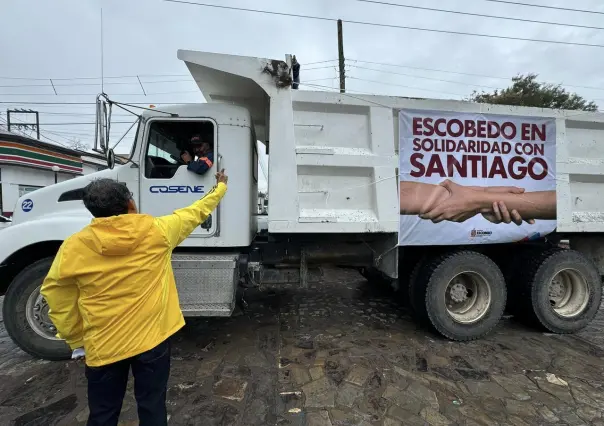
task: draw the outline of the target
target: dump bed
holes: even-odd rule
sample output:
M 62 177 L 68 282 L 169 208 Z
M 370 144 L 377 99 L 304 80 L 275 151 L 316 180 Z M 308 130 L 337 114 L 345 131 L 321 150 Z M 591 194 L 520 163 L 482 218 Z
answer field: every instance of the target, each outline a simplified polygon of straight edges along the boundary
M 486 177 L 516 175 L 525 166 L 535 166 L 534 174 L 550 175 L 534 187 L 519 178 L 519 185 L 537 193 L 555 191 L 554 226 L 561 232 L 604 232 L 604 114 L 586 112 L 500 106 L 448 100 L 420 99 L 292 90 L 287 62 L 190 51 L 179 51 L 178 55 L 186 64 L 208 102 L 227 102 L 245 106 L 251 112 L 257 139 L 266 144 L 269 155 L 269 231 L 277 233 L 398 233 L 404 208 L 399 201 L 399 174 L 413 175 L 419 169 L 409 152 L 399 152 L 399 147 L 421 145 L 422 136 L 415 137 L 413 132 L 432 129 L 434 148 L 437 152 L 438 140 L 452 140 L 457 147 L 463 137 L 455 126 L 448 128 L 446 123 L 458 121 L 478 128 L 465 133 L 481 147 L 481 125 L 483 139 L 489 142 L 489 165 L 473 165 L 467 156 L 472 152 L 466 144 L 458 160 L 447 157 L 446 147 L 443 151 L 444 175 L 424 169 L 429 182 L 436 185 L 448 178 L 455 182 L 462 170 L 475 168 Z M 483 237 L 488 243 L 493 234 L 476 227 L 474 221 L 467 239 Z M 529 141 L 534 151 L 522 153 L 526 164 L 514 159 L 514 149 L 522 149 L 523 141 Z M 504 170 L 498 170 L 492 159 L 501 154 L 505 160 Z M 511 152 L 498 153 L 509 139 Z M 443 135 L 434 126 L 435 120 L 441 120 Z M 501 130 L 506 123 L 513 123 L 495 137 L 494 128 Z M 537 219 L 547 218 L 547 214 L 539 211 Z M 533 160 L 542 153 L 543 160 Z M 540 187 L 548 180 L 550 187 Z M 468 164 L 460 164 L 462 156 Z M 428 122 L 422 120 L 431 115 Z

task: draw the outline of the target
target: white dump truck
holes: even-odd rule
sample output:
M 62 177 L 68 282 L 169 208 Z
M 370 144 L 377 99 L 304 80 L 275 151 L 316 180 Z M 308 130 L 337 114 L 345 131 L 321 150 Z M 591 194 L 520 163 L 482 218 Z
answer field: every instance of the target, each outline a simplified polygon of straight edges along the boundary
M 14 210 L 13 224 L 0 233 L 0 289 L 4 294 L 4 319 L 9 335 L 25 351 L 48 360 L 69 357 L 68 347 L 56 337 L 40 287 L 60 244 L 92 220 L 82 202 L 83 188 L 94 178 L 111 178 L 127 184 L 142 214 L 165 215 L 200 198 L 214 185 L 214 170 L 225 168 L 229 176 L 229 191 L 217 211 L 174 251 L 172 262 L 183 312 L 188 316 L 229 316 L 234 310 L 238 285 L 255 285 L 270 276 L 296 271 L 301 286 L 306 286 L 313 266 L 327 264 L 356 268 L 367 277 L 389 281 L 407 294 L 417 318 L 452 340 L 479 339 L 494 328 L 508 306 L 517 316 L 555 333 L 574 333 L 589 324 L 599 308 L 604 267 L 604 114 L 584 112 L 488 105 L 468 102 L 293 90 L 289 59 L 282 61 L 180 50 L 177 57 L 184 61 L 208 103 L 159 107 L 141 110 L 135 139 L 127 162 L 114 167 L 114 156 L 109 148 L 107 110 L 118 105 L 101 96 L 98 105 L 98 148 L 107 153 L 109 169 L 37 190 L 20 198 Z M 202 176 L 189 171 L 179 157 L 195 133 L 212 140 L 216 159 L 210 172 Z M 257 215 L 258 140 L 269 154 L 268 215 Z

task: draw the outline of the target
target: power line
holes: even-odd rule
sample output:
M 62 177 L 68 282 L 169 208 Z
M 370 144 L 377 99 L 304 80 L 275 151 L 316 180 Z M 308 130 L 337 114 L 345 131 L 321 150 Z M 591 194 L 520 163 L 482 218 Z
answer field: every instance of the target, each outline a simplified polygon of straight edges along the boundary
M 106 79 L 123 79 L 127 78 L 148 77 L 190 77 L 190 74 L 139 74 L 137 75 L 108 76 L 103 77 Z M 49 81 L 51 78 L 45 77 L 47 78 L 35 77 L 22 77 L 4 76 L 0 76 L 0 79 L 17 80 Z M 62 77 L 60 78 L 52 78 L 52 80 L 57 81 L 87 80 L 101 80 L 101 77 Z M 100 85 L 100 81 L 98 84 Z
M 411 66 L 401 64 L 385 63 L 384 62 L 368 61 L 356 59 L 347 59 L 347 61 L 352 62 L 364 63 L 368 64 L 389 66 L 396 67 L 412 69 L 424 71 L 428 71 L 448 73 L 455 74 L 478 77 L 483 77 L 487 78 L 500 79 L 508 81 L 511 79 L 507 77 L 492 76 L 480 74 L 461 72 L 440 69 Z
M 51 134 L 55 135 L 59 137 L 65 137 L 62 135 L 66 135 L 66 136 L 71 138 L 84 137 L 88 137 L 92 138 L 94 134 L 88 133 L 89 134 L 79 133 L 69 132 L 59 131 L 55 131 L 45 130 L 45 132 Z
M 101 83 L 73 83 L 69 84 L 56 84 L 52 85 L 48 84 L 28 84 L 6 85 L 0 85 L 0 88 L 11 88 L 34 87 L 45 87 L 52 88 L 52 86 L 57 87 L 69 87 L 92 86 L 101 86 Z M 196 82 L 192 79 L 180 79 L 178 80 L 150 81 L 142 81 L 142 83 L 147 84 L 160 84 L 164 83 L 187 82 Z M 135 82 L 123 82 L 105 83 L 106 86 L 111 85 L 137 85 L 140 83 L 137 81 Z M 322 69 L 320 68 L 311 68 L 314 69 Z M 53 79 L 46 79 L 49 80 L 55 80 Z M 324 67 L 327 68 L 332 68 L 330 67 Z
M 0 104 L 25 105 L 95 105 L 97 104 L 94 102 L 44 102 L 22 101 L 0 101 Z M 202 102 L 169 102 L 165 101 L 159 102 L 153 102 L 149 101 L 147 102 L 126 102 L 135 105 L 163 104 L 166 105 L 166 104 L 193 105 L 197 105 Z M 115 96 L 121 96 L 120 94 Z M 120 102 L 124 102 L 126 101 L 118 101 Z
M 50 125 L 55 126 L 59 126 L 88 125 L 93 125 L 97 123 L 91 122 L 52 122 L 50 123 L 40 123 L 40 126 L 48 126 Z M 112 121 L 111 124 L 132 124 L 132 122 L 126 121 L 123 122 L 119 121 Z M 16 118 L 10 118 L 16 120 L 14 121 L 19 121 L 25 123 L 21 120 Z M 7 120 L 1 117 L 0 117 L 4 120 Z
M 400 64 L 387 63 L 381 62 L 360 60 L 356 59 L 346 59 L 350 62 L 378 65 L 412 69 L 424 71 L 430 71 L 469 76 L 503 80 L 510 81 L 513 77 L 506 77 L 471 73 L 461 72 L 449 70 L 430 68 L 418 67 Z M 563 84 L 564 86 L 577 88 L 581 88 L 595 90 L 604 90 L 602 87 L 584 86 L 579 85 Z
M 489 2 L 507 4 L 511 5 L 531 7 L 540 8 L 550 9 L 555 10 L 577 12 L 581 13 L 596 14 L 604 14 L 604 12 L 592 10 L 579 9 L 565 8 L 563 7 L 549 6 L 534 4 L 519 2 L 503 0 L 482 0 Z
M 99 93 L 64 93 L 60 94 L 50 93 L 2 93 L 0 95 L 19 96 L 95 96 Z M 192 93 L 200 93 L 199 90 L 192 90 L 190 91 L 181 91 L 159 92 L 150 92 L 146 94 L 140 93 L 117 93 L 112 96 L 138 96 L 175 94 Z
M 320 64 L 332 62 L 336 62 L 339 60 L 337 59 L 333 59 L 329 60 L 326 60 L 314 62 L 307 63 L 301 64 L 306 66 L 311 65 Z
M 302 70 L 307 71 L 313 70 L 328 69 L 332 69 L 337 65 L 333 64 L 335 65 L 325 66 L 318 67 L 306 68 L 302 68 Z
M 373 26 L 388 28 L 403 29 L 419 31 L 468 36 L 480 37 L 519 41 L 533 42 L 575 46 L 604 48 L 604 45 L 543 39 L 536 39 L 508 36 L 447 30 L 407 26 L 372 22 L 349 20 L 343 20 L 350 24 Z M 185 4 L 204 7 L 231 10 L 272 15 L 318 20 L 332 22 L 337 22 L 337 19 L 317 16 L 271 11 L 210 4 L 198 3 L 182 0 L 163 0 L 164 2 Z
M 304 80 L 305 83 L 319 81 L 334 80 L 338 78 L 336 77 L 331 77 L 329 78 L 322 78 L 316 79 Z
M 368 70 L 378 72 L 409 77 L 436 81 L 456 84 L 479 87 L 484 88 L 501 90 L 501 88 L 497 87 L 468 83 L 456 81 L 442 79 L 430 77 L 421 76 L 396 72 L 365 67 L 361 66 L 352 65 L 350 66 L 356 69 Z
M 528 23 L 532 23 L 580 28 L 587 29 L 604 30 L 604 27 L 591 26 L 585 25 L 567 23 L 548 21 L 543 21 L 511 17 L 496 15 L 492 15 L 468 12 L 457 11 L 455 10 L 434 8 L 387 2 L 374 0 L 352 0 L 359 2 L 372 4 L 390 6 L 420 10 L 470 16 L 504 20 L 516 21 Z
M 62 112 L 46 111 L 36 110 L 35 112 L 45 115 L 77 116 L 96 116 L 96 114 L 94 113 L 78 113 Z M 112 114 L 112 117 L 132 117 L 132 115 L 124 114 Z M 0 115 L 5 114 L 5 113 L 0 111 Z
M 350 97 L 350 98 L 359 100 L 375 105 L 391 109 L 393 105 L 389 105 L 385 104 L 372 100 L 364 98 L 362 98 L 354 96 L 347 92 L 341 93 L 343 92 L 337 92 L 338 95 L 343 96 Z M 377 96 L 383 96 L 381 95 L 377 95 L 373 93 L 367 93 L 355 91 L 353 91 L 353 93 L 362 95 Z M 324 87 L 326 86 L 310 85 L 306 85 L 312 87 L 312 86 L 319 87 Z
M 66 125 L 64 126 L 71 125 L 93 125 L 97 123 L 93 122 L 78 122 L 58 123 L 54 122 L 56 123 L 43 123 L 44 126 L 55 125 Z M 112 121 L 111 124 L 132 124 L 131 122 L 127 122 L 127 121 L 124 122 Z
M 414 86 L 410 86 L 392 83 L 367 79 L 354 77 L 348 77 L 351 79 L 368 82 L 387 85 L 390 86 L 394 86 L 423 91 L 433 92 L 443 94 L 453 95 L 455 96 L 466 97 L 467 95 L 456 93 L 447 92 L 439 90 L 431 89 L 427 89 L 419 87 Z
M 45 87 L 47 88 L 60 87 L 101 86 L 101 83 L 82 83 L 60 84 L 36 84 L 22 84 L 4 85 L 0 85 L 0 88 L 13 88 L 36 87 Z M 193 79 L 166 80 L 154 81 L 138 80 L 131 82 L 123 82 L 105 83 L 105 85 L 130 85 L 139 86 L 141 83 L 146 85 L 150 84 L 179 83 L 184 82 L 191 82 L 195 83 L 200 82 Z M 305 68 L 304 71 L 327 69 L 334 69 L 336 65 L 325 66 L 309 68 Z M 48 81 L 55 80 L 57 79 L 44 79 Z M 64 95 L 69 95 L 68 93 Z
M 138 77 L 142 78 L 171 77 L 189 77 L 188 79 L 153 81 L 142 80 L 143 84 L 183 81 L 195 81 L 190 74 L 138 74 L 136 75 L 106 76 L 103 79 L 125 79 L 129 78 L 134 79 Z M 24 77 L 4 76 L 0 76 L 0 80 L 4 79 L 13 80 L 50 81 L 48 80 L 59 81 L 88 80 L 101 80 L 101 77 L 51 77 Z M 322 64 L 337 61 L 337 59 L 327 60 L 305 63 L 301 64 L 306 66 Z M 125 84 L 138 84 L 137 80 L 130 83 L 105 83 L 106 85 Z M 101 85 L 100 81 L 97 83 L 90 83 L 86 85 Z M 313 69 L 330 68 L 334 66 L 324 66 L 326 67 L 313 68 Z M 56 86 L 69 86 L 71 85 L 66 85 L 56 84 Z M 72 84 L 75 85 L 83 85 L 85 84 Z M 47 85 L 39 85 L 42 86 L 49 86 Z

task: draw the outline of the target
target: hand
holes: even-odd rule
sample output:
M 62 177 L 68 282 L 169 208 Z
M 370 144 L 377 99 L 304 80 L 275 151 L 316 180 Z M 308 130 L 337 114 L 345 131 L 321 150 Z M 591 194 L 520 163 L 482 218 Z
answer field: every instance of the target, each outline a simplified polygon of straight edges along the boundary
M 228 182 L 228 177 L 225 173 L 225 170 L 223 169 L 217 173 L 215 175 L 217 183 L 223 183 L 226 185 Z
M 421 219 L 432 220 L 433 223 L 438 223 L 446 220 L 454 222 L 463 222 L 479 213 L 481 206 L 481 200 L 480 193 L 485 190 L 472 189 L 476 187 L 465 187 L 457 184 L 449 180 L 447 180 L 439 184 L 448 191 L 449 197 L 437 205 L 430 211 L 420 215 Z
M 84 348 L 80 347 L 82 348 L 77 348 L 74 350 L 73 350 L 71 358 L 73 360 L 79 360 L 85 358 L 85 352 Z
M 505 223 L 508 224 L 513 222 L 518 226 L 522 225 L 523 220 L 517 210 L 512 210 L 510 214 L 504 202 L 494 202 L 493 205 L 493 212 L 487 213 L 482 213 L 483 217 L 487 220 L 495 224 Z M 531 225 L 535 224 L 535 219 L 530 219 L 525 221 Z
M 187 164 L 193 160 L 192 156 L 187 152 L 186 151 L 182 154 L 181 155 L 181 159 Z

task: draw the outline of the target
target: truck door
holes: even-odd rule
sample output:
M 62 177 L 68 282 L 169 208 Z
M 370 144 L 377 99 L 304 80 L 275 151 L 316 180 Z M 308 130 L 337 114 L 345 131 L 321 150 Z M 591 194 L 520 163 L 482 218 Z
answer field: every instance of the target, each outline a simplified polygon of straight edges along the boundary
M 149 120 L 146 126 L 145 135 L 146 145 L 142 152 L 140 190 L 140 203 L 139 210 L 143 213 L 158 216 L 170 214 L 175 210 L 185 207 L 202 198 L 215 184 L 215 176 L 218 160 L 218 146 L 216 138 L 216 124 L 209 120 L 173 119 L 160 119 Z M 198 134 L 213 145 L 214 161 L 210 169 L 202 175 L 189 171 L 180 158 L 183 151 L 187 150 L 193 155 L 190 144 L 191 138 Z M 208 238 L 218 234 L 218 208 L 206 221 L 191 234 L 191 238 Z

